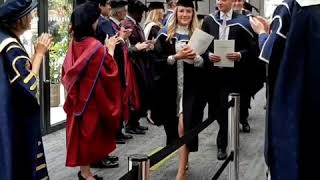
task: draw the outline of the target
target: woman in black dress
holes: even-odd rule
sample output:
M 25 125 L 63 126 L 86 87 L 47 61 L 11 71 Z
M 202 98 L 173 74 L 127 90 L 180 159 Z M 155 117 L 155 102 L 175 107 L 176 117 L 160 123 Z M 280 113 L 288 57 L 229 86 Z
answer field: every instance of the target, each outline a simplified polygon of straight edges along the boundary
M 154 61 L 154 70 L 151 111 L 151 117 L 155 122 L 163 124 L 167 137 L 167 144 L 171 144 L 176 139 L 183 136 L 187 132 L 194 128 L 202 121 L 205 102 L 203 99 L 202 70 L 203 60 L 199 54 L 196 54 L 194 50 L 187 45 L 191 35 L 198 26 L 196 12 L 192 1 L 186 0 L 180 0 L 172 18 L 167 27 L 161 29 L 155 45 L 155 52 L 156 58 Z M 198 136 L 188 143 L 180 148 L 180 157 L 179 169 L 177 175 L 177 180 L 185 179 L 188 160 L 189 152 L 194 152 L 198 150 Z

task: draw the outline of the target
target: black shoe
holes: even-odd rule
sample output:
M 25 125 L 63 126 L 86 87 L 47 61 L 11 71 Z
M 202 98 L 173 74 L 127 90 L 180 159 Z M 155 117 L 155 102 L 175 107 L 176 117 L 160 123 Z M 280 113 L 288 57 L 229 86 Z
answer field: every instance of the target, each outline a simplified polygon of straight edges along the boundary
M 124 139 L 121 139 L 117 138 L 116 140 L 116 144 L 126 144 L 126 143 Z
M 132 139 L 134 137 L 132 135 L 124 134 L 125 133 L 120 133 L 117 137 L 117 139 L 121 139 L 126 140 Z
M 119 161 L 119 157 L 115 156 L 108 156 L 107 159 L 111 161 L 115 162 Z
M 224 149 L 218 148 L 217 159 L 220 160 L 225 160 L 227 157 L 226 149 Z
M 145 134 L 145 131 L 141 130 L 137 128 L 126 128 L 125 131 L 126 133 L 133 134 Z
M 108 159 L 102 160 L 100 161 L 95 164 L 92 164 L 91 167 L 94 168 L 115 168 L 119 167 L 119 163 L 115 161 L 111 161 L 111 160 L 107 158 Z
M 97 180 L 103 180 L 103 178 L 98 176 L 99 175 L 94 175 L 93 177 Z
M 137 129 L 145 131 L 148 130 L 148 127 L 139 125 L 137 128 Z
M 246 133 L 249 133 L 251 129 L 249 123 L 243 123 L 242 126 L 242 131 Z
M 79 171 L 78 174 L 78 179 L 81 180 L 87 180 L 81 175 L 81 171 Z M 97 180 L 103 180 L 103 178 L 96 175 L 92 176 Z

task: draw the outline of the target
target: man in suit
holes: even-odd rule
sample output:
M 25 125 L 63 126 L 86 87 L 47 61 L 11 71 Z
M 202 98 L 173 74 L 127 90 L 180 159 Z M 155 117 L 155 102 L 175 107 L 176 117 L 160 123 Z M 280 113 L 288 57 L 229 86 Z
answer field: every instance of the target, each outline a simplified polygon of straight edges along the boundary
M 209 106 L 209 118 L 213 116 L 218 109 L 226 105 L 228 101 L 228 95 L 233 92 L 239 92 L 245 88 L 246 84 L 241 82 L 243 79 L 242 67 L 255 56 L 254 49 L 256 47 L 256 43 L 252 41 L 253 37 L 253 33 L 243 25 L 238 25 L 249 19 L 245 16 L 244 16 L 232 11 L 233 0 L 218 0 L 217 4 L 219 9 L 217 12 L 206 17 L 202 25 L 202 29 L 206 32 L 212 35 L 217 39 L 222 40 L 235 40 L 235 52 L 229 53 L 226 57 L 235 64 L 233 68 L 221 67 L 216 67 L 214 64 L 221 61 L 221 57 L 217 56 L 212 52 L 214 48 L 214 41 L 208 49 L 209 53 L 204 55 L 204 59 L 206 59 L 206 68 L 208 73 L 206 77 L 208 83 L 207 94 Z M 228 122 L 228 111 L 226 110 L 217 117 L 217 119 L 220 127 L 217 138 L 218 154 L 217 156 L 219 160 L 224 160 L 227 156 L 226 150 L 227 146 Z M 248 126 L 247 122 L 241 122 L 244 130 Z
M 144 12 L 148 10 L 148 9 L 141 1 L 137 0 L 131 0 L 128 5 L 128 15 L 121 24 L 127 29 L 131 29 L 132 33 L 129 38 L 130 46 L 129 51 L 131 60 L 133 61 L 137 80 L 140 92 L 141 109 L 137 111 L 135 110 L 130 113 L 131 117 L 126 128 L 126 132 L 132 134 L 145 134 L 145 131 L 148 130 L 148 127 L 141 126 L 139 123 L 139 119 L 144 116 L 145 116 L 147 111 L 148 105 L 149 82 L 151 82 L 150 77 L 152 76 L 147 73 L 150 73 L 150 69 L 147 63 L 148 55 L 147 51 L 153 49 L 153 44 L 146 40 L 143 29 L 139 24 L 141 22 Z
M 127 11 L 126 7 L 128 3 L 127 0 L 110 0 L 111 11 L 111 15 L 109 19 L 115 33 L 124 32 L 128 32 L 128 33 L 124 39 L 125 41 L 129 37 L 131 33 L 129 33 L 129 31 L 124 29 L 121 25 L 121 21 L 125 19 L 127 12 Z M 124 92 L 128 89 L 127 84 L 127 80 L 126 75 L 128 75 L 126 72 L 126 66 L 125 68 L 126 61 L 125 57 L 127 57 L 125 54 L 125 50 L 127 47 L 126 48 L 124 44 L 120 44 L 116 46 L 115 53 L 114 57 L 118 65 L 119 69 L 122 88 Z M 124 116 L 121 122 L 119 131 L 117 135 L 117 143 L 120 144 L 125 144 L 125 140 L 131 139 L 134 137 L 133 136 L 123 133 L 122 129 L 123 131 L 124 123 L 128 120 L 124 118 L 128 115 L 124 115 Z

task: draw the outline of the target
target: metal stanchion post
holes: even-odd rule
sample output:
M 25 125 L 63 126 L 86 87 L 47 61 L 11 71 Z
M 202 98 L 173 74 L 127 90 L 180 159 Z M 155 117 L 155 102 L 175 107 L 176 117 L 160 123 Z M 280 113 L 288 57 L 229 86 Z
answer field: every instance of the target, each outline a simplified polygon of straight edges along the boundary
M 135 154 L 128 157 L 128 171 L 131 171 L 132 169 L 134 176 L 134 180 L 150 180 L 150 172 L 149 174 L 150 167 L 150 163 L 149 158 L 147 155 Z
M 233 153 L 233 160 L 229 165 L 229 180 L 239 180 L 239 129 L 240 109 L 240 95 L 236 93 L 234 93 L 229 95 L 229 101 L 234 99 L 234 106 L 230 108 L 229 107 L 228 120 L 228 152 L 229 154 Z

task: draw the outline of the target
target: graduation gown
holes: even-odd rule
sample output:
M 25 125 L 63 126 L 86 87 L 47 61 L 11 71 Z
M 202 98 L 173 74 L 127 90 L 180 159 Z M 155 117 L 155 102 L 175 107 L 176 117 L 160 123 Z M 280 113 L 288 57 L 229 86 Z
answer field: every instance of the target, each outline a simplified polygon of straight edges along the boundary
M 203 56 L 206 61 L 206 66 L 209 74 L 209 82 L 215 79 L 217 74 L 224 74 L 225 83 L 222 85 L 231 91 L 238 92 L 243 88 L 248 89 L 253 93 L 255 88 L 252 88 L 255 86 L 252 73 L 256 69 L 251 68 L 253 63 L 257 61 L 257 42 L 254 38 L 254 33 L 250 25 L 248 17 L 233 12 L 232 20 L 227 21 L 227 26 L 229 26 L 230 30 L 228 39 L 235 40 L 235 51 L 241 53 L 241 59 L 239 62 L 235 62 L 235 68 L 222 68 L 214 67 L 212 63 L 208 60 L 208 53 L 204 54 Z M 219 39 L 219 28 L 222 24 L 222 20 L 220 20 L 220 12 L 215 14 L 211 14 L 205 18 L 202 26 L 202 30 L 212 35 L 217 39 Z M 214 46 L 214 40 L 209 47 L 208 51 L 213 52 Z
M 151 40 L 156 39 L 158 35 L 161 28 L 160 26 L 153 22 L 149 22 L 149 23 L 145 25 L 144 31 L 145 37 L 148 39 L 146 40 Z
M 137 83 L 139 89 L 140 105 L 140 110 L 134 110 L 135 118 L 133 118 L 133 122 L 138 120 L 145 115 L 149 106 L 151 79 L 151 73 L 152 69 L 150 64 L 151 58 L 150 52 L 140 51 L 139 51 L 134 47 L 137 43 L 141 43 L 145 41 L 146 41 L 146 37 L 144 36 L 144 32 L 141 26 L 132 20 L 131 18 L 127 17 L 122 23 L 124 27 L 128 29 L 132 29 L 132 33 L 130 37 L 129 38 L 130 45 L 129 50 L 130 60 L 132 61 L 136 77 Z
M 176 41 L 183 41 L 188 42 L 189 38 L 189 35 L 185 35 L 177 34 L 176 37 L 172 38 L 172 42 L 166 40 L 167 38 L 167 29 L 163 27 L 158 37 L 154 48 L 155 58 L 153 61 L 153 81 L 151 101 L 151 119 L 158 125 L 164 124 L 166 131 L 169 126 L 176 134 L 176 138 L 178 138 L 178 114 L 177 107 L 181 105 L 177 101 L 178 92 L 177 67 L 177 62 L 171 66 L 167 61 L 168 56 L 176 54 L 176 46 L 175 48 Z M 183 64 L 183 82 L 182 105 L 184 121 L 184 128 L 186 133 L 203 121 L 203 110 L 206 103 L 204 100 L 204 84 L 202 80 L 204 75 L 204 71 L 203 68 L 197 67 L 193 64 L 189 64 L 185 62 Z M 191 152 L 198 150 L 198 137 L 195 137 L 191 142 L 187 144 L 188 147 Z M 170 144 L 174 139 L 167 139 L 167 144 Z
M 167 10 L 167 11 L 164 17 L 163 24 L 165 27 L 167 25 L 170 19 L 171 18 L 172 18 L 174 11 L 172 10 Z
M 116 34 L 116 30 L 113 28 L 112 24 L 109 20 L 102 16 L 100 16 L 98 20 L 98 24 L 96 34 L 97 39 L 103 44 L 105 44 L 106 37 L 107 38 L 109 38 L 115 35 Z
M 287 0 L 282 2 L 276 9 L 273 15 L 273 19 L 271 25 L 270 35 L 268 36 L 264 34 L 259 36 L 259 43 L 261 48 L 261 52 L 259 56 L 260 59 L 268 64 L 268 70 L 267 74 L 268 78 L 267 91 L 268 95 L 267 96 L 267 111 L 266 124 L 265 147 L 265 158 L 267 165 L 270 165 L 270 161 L 273 159 L 270 149 L 272 145 L 268 142 L 272 139 L 271 128 L 271 124 L 273 120 L 271 119 L 269 114 L 272 103 L 274 87 L 278 74 L 278 70 L 283 57 L 283 55 L 290 26 L 292 10 L 293 10 L 294 0 Z
M 38 82 L 36 76 L 31 72 L 32 66 L 30 59 L 20 41 L 6 31 L 0 30 L 0 93 L 2 96 L 0 106 L 0 176 L 1 180 L 19 180 L 24 179 L 33 180 L 48 179 L 48 175 L 43 146 L 40 127 L 40 107 L 36 96 L 38 87 Z
M 118 66 L 120 75 L 121 86 L 122 106 L 122 118 L 127 124 L 129 120 L 131 113 L 130 111 L 140 111 L 141 107 L 140 94 L 140 90 L 137 82 L 136 73 L 134 67 L 133 62 L 129 54 L 129 49 L 127 44 L 123 43 L 124 44 L 119 44 L 117 45 L 114 53 L 114 57 Z M 115 23 L 111 18 L 110 21 L 114 31 L 117 33 L 120 30 L 120 26 Z
M 115 138 L 121 116 L 121 88 L 118 68 L 114 59 L 108 54 L 106 49 L 100 42 L 93 38 L 89 37 L 79 42 L 73 41 L 70 45 L 63 67 L 63 73 L 62 82 L 67 92 L 67 97 L 64 105 L 64 109 L 67 114 L 67 125 L 66 129 L 67 141 L 67 154 L 66 165 L 72 167 L 89 165 L 107 157 L 116 147 Z
M 319 70 L 320 64 L 319 58 L 320 40 L 320 1 L 313 1 L 314 2 L 319 2 L 311 6 L 301 7 L 305 3 L 312 1 L 302 1 L 295 2 L 292 14 L 290 30 L 287 37 L 286 48 L 279 69 L 278 74 L 271 111 L 272 124 L 270 125 L 272 129 L 272 140 L 271 138 L 273 159 L 271 166 L 271 180 L 299 180 L 320 179 L 319 168 L 317 164 L 320 160 L 317 154 L 320 150 L 319 141 L 317 140 L 320 123 L 319 124 L 320 80 Z

